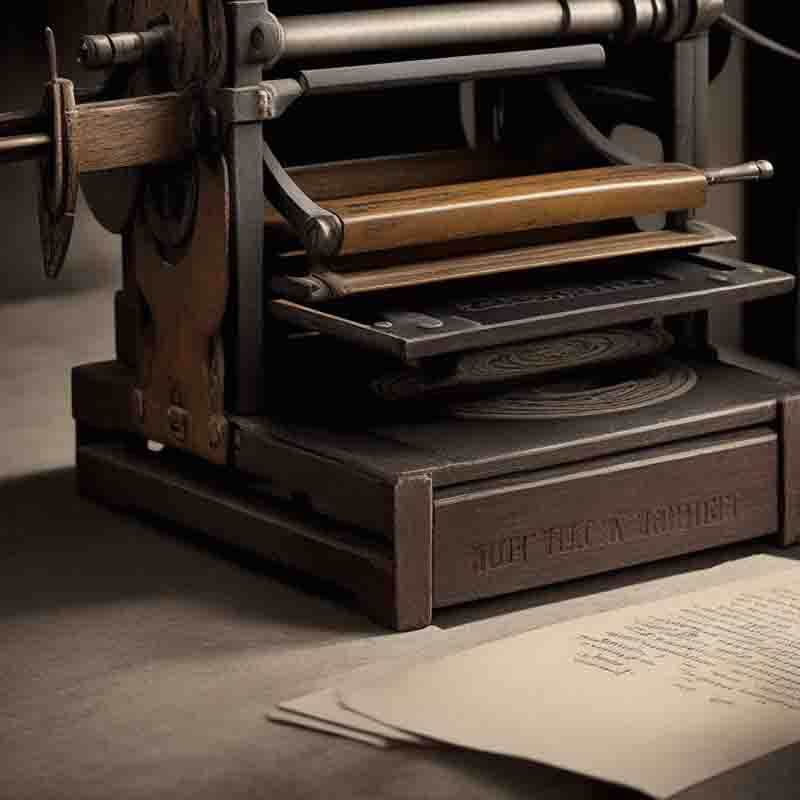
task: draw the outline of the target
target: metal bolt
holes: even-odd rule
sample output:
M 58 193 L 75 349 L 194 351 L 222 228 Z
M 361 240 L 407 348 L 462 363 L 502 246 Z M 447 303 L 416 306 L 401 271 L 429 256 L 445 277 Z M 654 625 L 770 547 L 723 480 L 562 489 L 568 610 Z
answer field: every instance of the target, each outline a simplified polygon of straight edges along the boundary
M 259 119 L 266 120 L 272 118 L 273 114 L 273 95 L 267 90 L 262 88 L 257 91 L 257 114 Z
M 254 28 L 250 37 L 250 45 L 253 51 L 260 54 L 263 50 L 265 45 L 266 39 L 264 31 L 262 27 L 259 26 Z

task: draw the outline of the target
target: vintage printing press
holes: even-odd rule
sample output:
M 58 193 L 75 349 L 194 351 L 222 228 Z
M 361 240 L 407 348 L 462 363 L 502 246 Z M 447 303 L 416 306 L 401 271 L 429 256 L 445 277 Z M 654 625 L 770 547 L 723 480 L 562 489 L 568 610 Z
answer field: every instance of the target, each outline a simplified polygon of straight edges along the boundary
M 734 237 L 694 218 L 711 183 L 769 177 L 766 162 L 705 171 L 704 121 L 710 28 L 722 11 L 722 0 L 549 0 L 447 3 L 320 14 L 274 15 L 263 1 L 118 0 L 104 4 L 80 51 L 85 66 L 107 71 L 101 88 L 77 102 L 73 85 L 60 77 L 50 34 L 51 75 L 42 112 L 0 115 L 0 158 L 40 160 L 42 237 L 46 272 L 57 275 L 69 242 L 79 179 L 100 222 L 124 238 L 124 277 L 116 302 L 117 360 L 75 368 L 73 382 L 79 484 L 84 494 L 168 519 L 351 591 L 372 616 L 400 630 L 427 625 L 433 609 L 777 532 L 784 545 L 795 542 L 800 477 L 794 464 L 798 397 L 787 384 L 718 362 L 707 328 L 710 309 L 793 291 L 791 276 L 699 252 Z M 660 135 L 670 164 L 640 164 L 606 137 L 619 113 Z M 415 150 L 380 151 L 380 141 L 398 138 L 374 110 L 400 107 Z M 429 152 L 416 152 L 431 119 L 451 118 L 456 137 L 434 135 Z M 632 62 L 645 67 L 652 94 L 629 80 Z M 633 219 L 666 213 L 666 225 L 639 229 Z M 272 148 L 293 153 L 305 165 L 284 169 Z M 324 164 L 312 143 L 331 134 Z M 571 72 L 580 105 L 560 78 Z M 381 157 L 353 158 L 361 145 Z

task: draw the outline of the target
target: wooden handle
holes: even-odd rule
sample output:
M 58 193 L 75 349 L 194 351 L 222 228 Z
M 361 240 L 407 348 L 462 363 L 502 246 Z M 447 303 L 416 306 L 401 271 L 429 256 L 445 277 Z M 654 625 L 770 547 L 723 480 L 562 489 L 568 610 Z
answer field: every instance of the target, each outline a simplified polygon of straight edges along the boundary
M 708 182 L 703 172 L 681 163 L 649 166 L 612 167 L 520 177 L 495 179 L 328 200 L 324 205 L 342 220 L 344 233 L 340 255 L 347 255 L 423 245 L 452 240 L 495 235 L 590 222 L 597 222 L 704 206 Z M 274 228 L 274 215 L 267 212 L 266 223 Z

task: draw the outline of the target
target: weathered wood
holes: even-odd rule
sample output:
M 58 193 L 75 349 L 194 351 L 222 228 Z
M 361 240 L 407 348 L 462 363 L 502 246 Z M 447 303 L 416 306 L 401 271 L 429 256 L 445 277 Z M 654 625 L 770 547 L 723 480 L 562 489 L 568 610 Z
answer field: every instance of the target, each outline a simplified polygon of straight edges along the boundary
M 440 607 L 546 584 L 770 534 L 778 528 L 778 442 L 775 430 L 760 428 L 745 432 L 724 434 L 585 463 L 575 468 L 558 469 L 444 490 L 436 495 L 434 606 Z
M 512 232 L 624 218 L 685 208 L 698 208 L 705 204 L 707 181 L 702 171 L 676 164 L 647 167 L 613 167 L 464 183 L 332 200 L 324 204 L 343 222 L 342 255 L 409 247 L 446 240 L 496 235 Z
M 116 31 L 142 31 L 148 29 L 154 21 L 166 17 L 169 21 L 172 31 L 171 51 L 167 60 L 167 67 L 161 74 L 166 73 L 173 88 L 180 91 L 192 85 L 215 87 L 221 84 L 227 74 L 229 41 L 227 34 L 224 0 L 172 0 L 117 0 L 114 15 Z
M 228 251 L 229 205 L 227 168 L 223 158 L 212 164 L 204 160 L 197 161 L 198 189 L 197 218 L 187 252 L 180 264 L 167 264 L 146 224 L 140 219 L 134 228 L 133 267 L 137 282 L 150 309 L 152 320 L 145 332 L 145 343 L 134 400 L 142 434 L 148 438 L 195 454 L 216 463 L 226 463 L 228 456 L 228 428 L 224 413 L 224 356 L 221 338 L 221 326 L 227 304 L 229 281 Z
M 273 433 L 273 425 L 268 418 L 235 418 L 234 450 L 231 463 L 245 475 L 259 481 L 257 488 L 267 494 L 283 498 L 342 523 L 354 525 L 390 539 L 394 536 L 396 511 L 394 483 L 390 480 L 374 476 L 331 455 L 323 456 L 288 445 Z
M 426 261 L 426 260 L 383 268 L 377 265 L 373 268 L 352 272 L 320 273 L 319 280 L 333 289 L 326 299 L 369 293 L 448 281 L 512 273 L 553 266 L 603 261 L 612 258 L 686 250 L 734 242 L 736 237 L 726 231 L 707 224 L 693 224 L 687 232 L 666 230 L 612 235 L 470 255 Z M 296 294 L 307 302 L 317 300 L 301 280 L 296 280 Z
M 532 159 L 494 147 L 485 147 L 476 150 L 466 149 L 437 151 L 404 155 L 362 159 L 307 166 L 291 167 L 287 170 L 299 187 L 314 200 L 327 200 L 428 188 L 443 185 L 487 180 L 495 178 L 518 176 L 531 167 Z
M 79 172 L 88 173 L 179 160 L 191 152 L 192 144 L 190 117 L 192 109 L 192 99 L 190 95 L 170 94 L 78 105 L 67 117 L 70 135 L 76 144 L 78 157 L 77 167 Z
M 354 160 L 288 168 L 287 171 L 303 192 L 316 201 L 327 201 L 350 197 L 420 189 L 436 186 L 527 174 L 532 168 L 532 160 L 491 146 L 476 150 L 463 149 Z M 265 219 L 265 232 L 268 247 L 273 251 L 299 247 L 299 243 L 283 217 L 273 208 L 267 204 Z
M 356 534 L 323 518 L 294 513 L 232 488 L 214 468 L 194 469 L 173 463 L 168 458 L 111 444 L 94 444 L 79 447 L 77 457 L 79 487 L 83 494 L 121 508 L 130 509 L 160 518 L 214 538 L 286 567 L 304 572 L 353 594 L 363 605 L 365 612 L 383 624 L 407 630 L 426 626 L 430 621 L 430 598 L 418 593 L 419 583 L 407 583 L 411 596 L 398 601 L 398 590 L 392 546 L 379 538 Z
M 781 524 L 779 534 L 779 541 L 784 546 L 790 546 L 800 541 L 800 394 L 791 394 L 782 398 L 779 404 L 779 423 L 781 450 L 780 469 L 781 507 Z
M 428 475 L 402 476 L 395 486 L 394 512 L 394 586 L 396 607 L 394 625 L 399 630 L 411 630 L 429 625 L 432 619 L 433 601 L 433 492 L 431 479 Z

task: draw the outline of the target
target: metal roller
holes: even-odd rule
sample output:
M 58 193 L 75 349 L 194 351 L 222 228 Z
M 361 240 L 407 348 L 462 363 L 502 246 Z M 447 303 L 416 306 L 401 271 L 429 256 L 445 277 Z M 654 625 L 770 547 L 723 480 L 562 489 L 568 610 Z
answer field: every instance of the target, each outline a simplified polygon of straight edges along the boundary
M 723 11 L 723 0 L 537 0 L 507 0 L 503 2 L 467 2 L 420 6 L 409 8 L 384 8 L 365 11 L 283 17 L 280 21 L 284 34 L 283 58 L 292 60 L 343 55 L 359 52 L 472 45 L 493 45 L 547 38 L 615 37 L 627 40 L 648 37 L 664 40 L 678 39 L 708 29 Z

